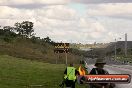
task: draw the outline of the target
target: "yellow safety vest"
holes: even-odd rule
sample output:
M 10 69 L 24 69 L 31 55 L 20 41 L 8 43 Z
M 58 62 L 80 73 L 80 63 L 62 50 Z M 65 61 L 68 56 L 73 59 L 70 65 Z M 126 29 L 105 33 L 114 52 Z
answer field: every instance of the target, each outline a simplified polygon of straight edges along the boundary
M 67 67 L 67 76 L 66 74 L 64 78 L 66 78 L 64 79 L 68 78 L 68 80 L 74 80 L 75 81 L 76 80 L 75 69 L 74 67 Z

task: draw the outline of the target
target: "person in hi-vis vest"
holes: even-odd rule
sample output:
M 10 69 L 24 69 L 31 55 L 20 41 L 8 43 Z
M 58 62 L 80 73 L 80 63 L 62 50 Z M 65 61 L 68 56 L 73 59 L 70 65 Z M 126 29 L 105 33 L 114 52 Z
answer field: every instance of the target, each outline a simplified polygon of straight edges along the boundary
M 75 67 L 73 67 L 73 64 L 70 64 L 70 66 L 68 66 L 64 72 L 64 78 L 66 87 L 75 88 L 76 79 L 78 78 L 75 76 L 79 74 Z
M 77 79 L 78 79 L 78 83 L 80 84 L 84 84 L 85 82 L 86 81 L 84 76 L 89 73 L 86 71 L 88 70 L 86 70 L 84 61 L 80 61 L 80 65 L 78 69 L 79 73 L 79 75 Z

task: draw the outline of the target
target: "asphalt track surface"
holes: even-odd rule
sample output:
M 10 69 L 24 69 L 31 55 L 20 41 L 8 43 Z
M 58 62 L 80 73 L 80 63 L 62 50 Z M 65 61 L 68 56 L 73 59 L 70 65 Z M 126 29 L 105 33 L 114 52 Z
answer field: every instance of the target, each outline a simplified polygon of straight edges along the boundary
M 111 74 L 130 74 L 132 78 L 132 66 L 130 65 L 105 65 L 104 69 L 106 70 Z M 114 88 L 132 88 L 132 82 L 128 83 L 130 84 L 116 84 L 116 87 Z M 91 69 L 95 67 L 94 64 L 87 64 L 87 60 L 86 62 L 86 66 L 89 73 Z

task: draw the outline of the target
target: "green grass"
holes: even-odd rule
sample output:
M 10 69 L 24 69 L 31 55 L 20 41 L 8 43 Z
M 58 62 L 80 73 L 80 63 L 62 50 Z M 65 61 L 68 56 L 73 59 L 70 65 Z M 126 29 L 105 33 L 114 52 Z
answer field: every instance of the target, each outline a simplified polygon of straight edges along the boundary
M 65 62 L 65 55 L 64 53 L 60 53 L 58 56 L 58 54 L 54 53 L 54 46 L 51 45 L 47 43 L 40 44 L 42 43 L 34 43 L 29 39 L 25 39 L 17 38 L 15 39 L 11 42 L 6 42 L 0 38 L 0 55 L 7 55 L 20 58 L 31 60 L 43 61 L 44 62 L 51 63 L 55 63 L 54 59 L 55 60 L 58 60 L 59 63 L 64 64 Z M 79 63 L 80 57 L 79 55 L 76 55 L 72 53 L 68 53 L 68 63 L 75 62 L 75 63 Z M 58 57 L 59 56 L 59 59 Z
M 132 55 L 128 55 L 126 58 L 124 55 L 118 55 L 116 59 L 120 61 L 131 61 L 132 63 L 132 58 L 131 60 L 132 56 Z
M 0 58 L 0 88 L 59 88 L 58 86 L 59 84 L 62 80 L 63 72 L 65 68 L 65 65 L 61 64 L 57 65 L 56 64 L 52 64 L 40 62 L 28 60 L 23 59 L 19 58 L 15 58 L 10 56 L 5 55 L 1 55 Z M 81 85 L 76 84 L 77 87 L 75 88 L 86 88 L 83 86 L 79 86 Z M 42 85 L 41 87 L 37 87 L 34 85 Z

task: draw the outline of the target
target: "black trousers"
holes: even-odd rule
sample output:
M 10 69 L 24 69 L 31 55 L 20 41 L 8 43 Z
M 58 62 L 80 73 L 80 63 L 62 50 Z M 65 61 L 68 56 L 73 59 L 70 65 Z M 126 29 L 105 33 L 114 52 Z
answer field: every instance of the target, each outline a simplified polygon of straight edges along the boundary
M 77 81 L 69 80 L 65 80 L 66 87 L 76 88 L 75 87 L 75 82 Z

